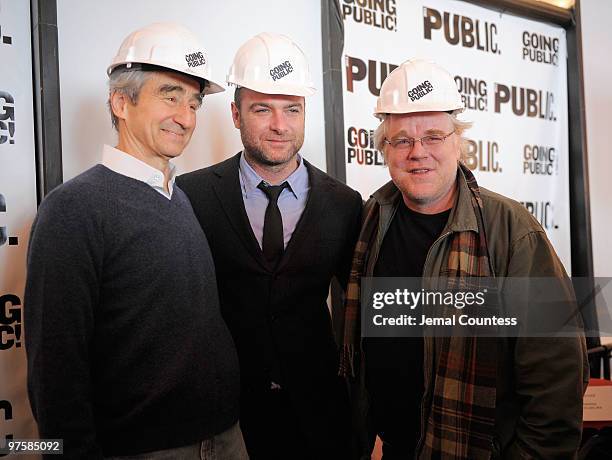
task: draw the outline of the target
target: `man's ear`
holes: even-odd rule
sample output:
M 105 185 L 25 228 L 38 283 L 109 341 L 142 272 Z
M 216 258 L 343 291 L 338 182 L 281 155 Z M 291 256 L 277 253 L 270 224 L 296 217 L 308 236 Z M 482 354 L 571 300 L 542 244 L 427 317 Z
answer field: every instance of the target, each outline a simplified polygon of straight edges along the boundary
M 127 106 L 132 103 L 127 96 L 119 92 L 114 92 L 110 97 L 110 101 L 111 109 L 114 115 L 119 119 L 125 120 L 127 117 Z
M 235 102 L 231 102 L 231 107 L 232 117 L 234 124 L 235 128 L 240 129 L 240 121 L 241 123 L 240 115 L 240 111 Z

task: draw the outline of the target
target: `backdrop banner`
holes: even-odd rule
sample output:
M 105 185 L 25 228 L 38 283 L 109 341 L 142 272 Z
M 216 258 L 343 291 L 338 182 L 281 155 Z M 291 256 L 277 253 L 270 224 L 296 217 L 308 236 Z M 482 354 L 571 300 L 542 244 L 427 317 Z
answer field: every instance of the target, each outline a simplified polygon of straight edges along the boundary
M 382 82 L 391 71 L 407 59 L 418 57 L 437 62 L 454 76 L 467 108 L 460 118 L 475 123 L 467 133 L 470 148 L 464 161 L 474 173 L 480 185 L 521 202 L 543 226 L 568 272 L 571 268 L 568 149 L 567 52 L 565 32 L 563 28 L 498 12 L 461 1 L 443 0 L 340 0 L 340 9 L 344 23 L 343 78 L 343 96 L 346 176 L 348 184 L 359 191 L 365 199 L 390 179 L 382 154 L 374 148 L 373 133 L 379 121 L 372 115 Z
M 26 253 L 30 228 L 37 208 L 33 109 L 30 10 L 30 2 L 24 1 L 0 0 L 0 123 L 0 446 L 10 439 L 37 438 L 36 426 L 33 420 L 26 393 L 26 360 L 23 324 L 23 297 L 26 269 Z M 29 456 L 19 455 L 23 460 Z

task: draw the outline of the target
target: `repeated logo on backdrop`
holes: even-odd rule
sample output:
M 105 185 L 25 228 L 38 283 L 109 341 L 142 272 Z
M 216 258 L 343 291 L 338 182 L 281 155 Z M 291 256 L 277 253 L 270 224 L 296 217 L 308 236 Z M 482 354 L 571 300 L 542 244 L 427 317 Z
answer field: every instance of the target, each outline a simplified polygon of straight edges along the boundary
M 11 36 L 4 34 L 3 36 L 2 25 L 0 25 L 0 45 L 12 45 L 13 41 Z
M 484 21 L 480 19 L 446 11 L 439 11 L 433 8 L 423 7 L 423 24 L 424 38 L 429 40 L 438 35 L 443 36 L 448 44 L 473 49 L 479 51 L 496 54 L 502 54 L 497 42 L 498 28 L 496 23 Z
M 522 56 L 523 60 L 545 64 L 548 64 L 558 66 L 560 45 L 558 37 L 553 37 L 548 35 L 527 31 L 522 32 Z
M 500 153 L 499 142 L 494 140 L 467 139 L 467 148 L 463 160 L 467 167 L 473 171 L 497 173 L 502 173 L 502 167 L 500 163 Z
M 481 79 L 470 77 L 457 75 L 454 78 L 457 85 L 458 89 L 461 94 L 463 102 L 467 110 L 488 111 L 488 89 L 486 81 Z
M 0 350 L 7 350 L 13 348 L 20 348 L 22 345 L 21 341 L 22 335 L 22 314 L 21 301 L 19 297 L 13 294 L 0 295 Z
M 378 97 L 382 85 L 388 74 L 392 72 L 398 66 L 394 64 L 390 64 L 370 59 L 365 60 L 357 57 L 345 56 L 345 70 L 347 86 L 347 91 L 354 93 L 355 85 L 361 82 L 367 83 L 367 87 L 372 96 Z
M 342 0 L 342 15 L 344 20 L 350 19 L 356 23 L 361 24 L 375 28 L 393 31 L 397 31 L 396 0 Z
M 538 221 L 546 231 L 560 228 L 554 221 L 554 207 L 551 201 L 545 201 L 535 200 L 533 201 L 520 201 L 526 208 Z
M 350 164 L 356 164 L 364 166 L 382 166 L 386 164 L 381 151 L 375 149 L 373 132 L 375 130 L 350 126 L 347 131 L 347 150 L 346 161 Z
M 13 96 L 6 91 L 0 90 L 0 144 L 8 143 L 13 145 L 15 142 L 14 138 L 15 136 L 15 101 Z
M 466 133 L 466 143 L 462 158 L 482 186 L 517 200 L 541 223 L 566 266 L 570 268 L 569 185 L 567 122 L 566 42 L 563 28 L 493 11 L 470 3 L 453 0 L 406 0 L 390 2 L 370 0 L 341 0 L 341 6 L 345 35 L 343 54 L 345 164 L 347 183 L 361 192 L 364 199 L 390 179 L 383 154 L 374 147 L 373 133 L 379 123 L 372 115 L 383 81 L 399 64 L 410 58 L 424 58 L 437 62 L 453 75 L 466 110 L 460 117 L 475 123 Z M 427 75 L 409 88 L 404 98 L 415 101 L 430 92 Z M 385 27 L 385 14 L 395 17 L 395 28 Z
M 537 118 L 552 121 L 556 121 L 556 117 L 554 113 L 554 103 L 555 99 L 554 92 L 540 89 L 526 88 L 514 85 L 510 85 L 499 83 L 495 83 L 494 96 L 494 113 L 500 113 L 507 110 L 517 116 L 525 116 L 531 118 Z
M 0 425 L 2 422 L 13 421 L 13 407 L 10 401 L 6 400 L 0 400 Z M 13 434 L 10 433 L 3 436 L 5 440 L 10 440 L 14 438 Z M 1 458 L 7 455 L 0 453 Z
M 7 211 L 7 204 L 4 195 L 0 192 L 0 247 L 6 244 L 10 246 L 14 246 L 18 245 L 18 237 L 8 236 L 7 226 L 3 224 L 3 216 L 5 216 Z

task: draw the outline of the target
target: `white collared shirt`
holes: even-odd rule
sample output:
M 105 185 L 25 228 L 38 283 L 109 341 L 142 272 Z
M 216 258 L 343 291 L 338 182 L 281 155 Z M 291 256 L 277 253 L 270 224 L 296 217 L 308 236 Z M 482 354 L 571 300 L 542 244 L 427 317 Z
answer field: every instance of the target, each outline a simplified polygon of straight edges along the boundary
M 169 162 L 170 176 L 168 187 L 169 193 L 164 190 L 164 173 L 129 154 L 105 144 L 103 148 L 103 152 L 101 164 L 104 166 L 117 173 L 143 182 L 149 185 L 155 190 L 167 198 L 171 200 L 176 176 L 176 166 Z

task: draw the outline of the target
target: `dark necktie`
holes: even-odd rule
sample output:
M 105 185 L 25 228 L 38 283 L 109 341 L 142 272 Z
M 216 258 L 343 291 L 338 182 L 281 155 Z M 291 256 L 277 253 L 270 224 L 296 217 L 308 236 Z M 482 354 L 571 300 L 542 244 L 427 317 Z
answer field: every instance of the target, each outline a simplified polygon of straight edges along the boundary
M 284 249 L 284 239 L 282 217 L 278 205 L 278 199 L 283 189 L 289 186 L 286 181 L 280 185 L 276 186 L 267 185 L 262 180 L 257 187 L 267 195 L 269 201 L 265 213 L 262 246 L 264 257 L 271 266 L 276 267 L 282 256 Z

